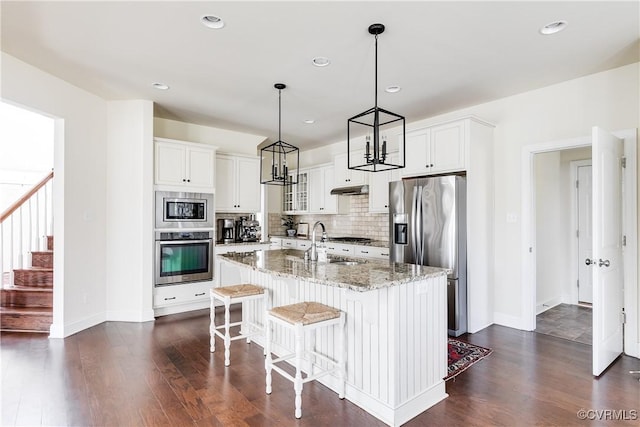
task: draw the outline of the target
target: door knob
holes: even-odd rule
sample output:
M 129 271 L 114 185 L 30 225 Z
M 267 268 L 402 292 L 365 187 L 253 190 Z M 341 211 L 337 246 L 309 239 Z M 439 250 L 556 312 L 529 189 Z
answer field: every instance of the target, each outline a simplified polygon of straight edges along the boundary
M 591 259 L 587 258 L 586 260 L 585 258 L 585 264 L 589 266 L 590 265 L 595 265 L 596 263 L 595 259 Z
M 598 266 L 601 267 L 604 265 L 605 267 L 609 267 L 610 266 L 610 262 L 609 260 L 605 260 L 599 259 Z

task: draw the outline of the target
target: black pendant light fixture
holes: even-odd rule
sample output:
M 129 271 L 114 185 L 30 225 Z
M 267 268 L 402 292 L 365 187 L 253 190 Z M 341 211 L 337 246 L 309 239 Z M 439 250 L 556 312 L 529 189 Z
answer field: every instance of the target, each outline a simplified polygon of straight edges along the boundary
M 375 36 L 375 102 L 374 107 L 348 119 L 347 144 L 348 168 L 351 169 L 375 172 L 401 168 L 405 168 L 405 117 L 378 107 L 377 85 L 378 81 L 378 36 L 384 32 L 385 26 L 377 22 L 368 27 L 369 33 Z
M 282 141 L 281 136 L 281 91 L 287 87 L 282 83 L 277 83 L 273 86 L 278 90 L 278 140 L 274 143 L 267 146 L 261 149 L 260 179 L 262 184 L 279 185 L 284 186 L 286 185 L 297 184 L 298 180 L 299 148 Z

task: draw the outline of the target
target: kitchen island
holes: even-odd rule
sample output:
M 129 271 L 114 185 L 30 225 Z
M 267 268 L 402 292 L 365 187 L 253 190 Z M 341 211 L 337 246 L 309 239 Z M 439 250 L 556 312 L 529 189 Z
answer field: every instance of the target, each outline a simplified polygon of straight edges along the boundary
M 447 369 L 446 269 L 361 258 L 340 259 L 331 257 L 327 263 L 304 261 L 302 250 L 285 249 L 257 251 L 248 253 L 229 253 L 218 256 L 225 269 L 235 269 L 242 282 L 261 285 L 270 291 L 270 306 L 285 305 L 303 301 L 315 301 L 344 310 L 347 321 L 347 375 L 346 398 L 389 425 L 401 425 L 446 397 L 444 379 Z M 334 358 L 334 344 L 339 337 L 330 330 L 322 330 L 315 335 L 315 346 L 318 351 Z M 272 349 L 276 355 L 287 354 L 293 347 L 293 336 L 276 327 L 272 335 L 274 342 Z M 263 313 L 257 306 L 245 302 L 242 314 L 262 324 Z M 327 376 L 318 381 L 337 391 L 335 377 Z M 263 345 L 262 337 L 255 337 L 255 341 Z

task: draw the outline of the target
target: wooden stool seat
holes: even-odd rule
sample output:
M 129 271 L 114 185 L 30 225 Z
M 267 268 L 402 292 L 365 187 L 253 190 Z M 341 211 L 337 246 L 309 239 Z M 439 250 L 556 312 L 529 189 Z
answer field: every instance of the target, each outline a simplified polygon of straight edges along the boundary
M 270 314 L 292 324 L 299 323 L 306 325 L 332 319 L 338 318 L 341 312 L 340 310 L 315 302 L 302 302 L 300 303 L 284 306 L 275 307 L 270 310 Z
M 255 323 L 244 320 L 232 323 L 230 320 L 230 305 L 233 303 L 242 303 L 254 300 L 263 300 L 263 309 L 266 310 L 268 303 L 268 293 L 264 288 L 251 284 L 240 284 L 210 289 L 210 294 L 211 303 L 210 312 L 210 351 L 215 353 L 215 335 L 223 339 L 225 347 L 225 366 L 230 366 L 230 347 L 231 341 L 245 338 L 247 343 L 251 342 L 250 337 L 263 333 L 263 327 Z M 216 326 L 215 321 L 215 299 L 223 302 L 225 309 L 225 320 L 224 324 L 220 326 Z M 241 325 L 241 329 L 240 334 L 232 337 L 230 333 L 230 328 Z M 219 330 L 224 328 L 224 334 Z
M 247 296 L 256 295 L 264 293 L 264 288 L 255 285 L 249 284 L 242 284 L 238 285 L 227 286 L 218 288 L 213 288 L 211 291 L 221 297 L 226 297 L 237 298 Z
M 266 377 L 266 393 L 271 395 L 272 369 L 294 383 L 295 399 L 295 417 L 300 419 L 302 415 L 301 406 L 302 402 L 301 395 L 304 383 L 311 381 L 330 374 L 336 373 L 338 378 L 338 394 L 340 399 L 344 399 L 346 377 L 345 312 L 317 302 L 302 302 L 290 305 L 275 307 L 267 312 L 265 345 L 266 357 L 265 363 Z M 303 350 L 306 331 L 314 334 L 317 329 L 338 325 L 338 338 L 335 350 L 335 359 L 316 351 L 313 344 L 310 349 Z M 295 352 L 275 359 L 271 355 L 271 324 L 279 325 L 287 329 L 293 330 L 295 338 Z M 295 376 L 291 375 L 276 364 L 294 358 Z M 306 355 L 310 356 L 309 360 L 310 366 L 307 376 L 303 379 L 302 374 L 303 357 Z M 328 368 L 324 370 L 314 368 L 314 362 L 316 358 L 325 362 Z M 312 345 L 315 340 L 315 334 L 311 340 Z

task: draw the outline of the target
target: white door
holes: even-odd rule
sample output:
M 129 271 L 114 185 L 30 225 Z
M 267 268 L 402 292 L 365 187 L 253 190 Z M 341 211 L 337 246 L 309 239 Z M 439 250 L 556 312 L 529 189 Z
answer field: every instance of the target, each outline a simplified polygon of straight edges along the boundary
M 623 141 L 604 130 L 594 126 L 592 134 L 593 182 L 593 256 L 591 260 L 593 275 L 593 375 L 598 376 L 622 353 L 623 347 L 622 313 L 623 305 L 622 212 L 622 171 L 621 160 L 623 156 Z
M 593 273 L 590 265 L 585 265 L 584 259 L 592 259 L 593 244 L 592 231 L 593 233 L 592 216 L 592 169 L 591 165 L 577 166 L 577 179 L 578 183 L 577 188 L 578 214 L 578 251 L 579 255 L 578 268 L 578 279 L 579 283 L 578 292 L 578 302 L 587 303 L 592 303 L 593 283 Z

